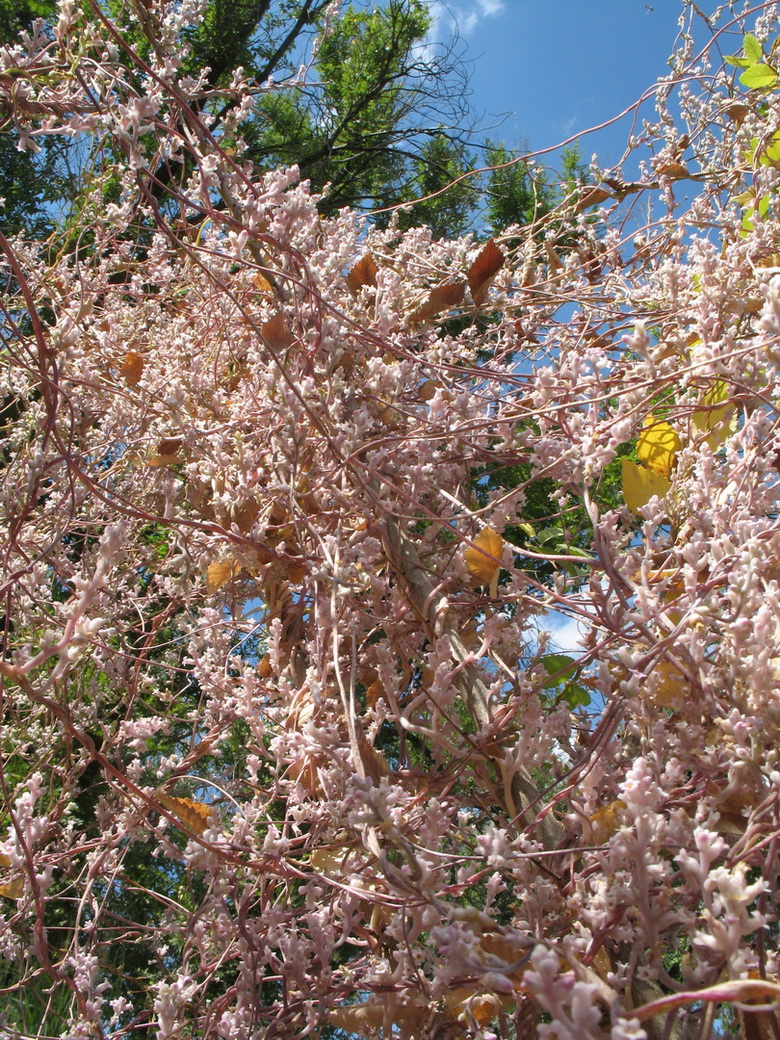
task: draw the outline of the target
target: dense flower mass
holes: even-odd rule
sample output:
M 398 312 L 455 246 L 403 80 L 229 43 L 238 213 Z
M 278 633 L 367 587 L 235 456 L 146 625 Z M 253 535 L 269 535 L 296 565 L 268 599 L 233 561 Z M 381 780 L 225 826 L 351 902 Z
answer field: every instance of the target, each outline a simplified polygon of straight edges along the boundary
M 777 902 L 780 744 L 780 231 L 776 4 L 740 20 L 729 7 L 704 25 L 694 4 L 684 6 L 679 50 L 621 170 L 601 171 L 535 225 L 511 228 L 498 241 L 434 240 L 428 230 L 375 225 L 350 210 L 326 219 L 295 168 L 260 173 L 242 158 L 241 123 L 264 90 L 237 71 L 223 90 L 179 73 L 198 4 L 137 5 L 156 45 L 140 47 L 95 3 L 90 14 L 64 0 L 52 37 L 41 30 L 0 51 L 3 116 L 29 150 L 48 134 L 81 138 L 91 166 L 78 207 L 49 242 L 0 239 L 4 287 L 0 443 L 3 589 L 0 971 L 12 1025 L 26 1035 L 251 1038 L 322 1036 L 602 1039 L 709 1037 L 725 1022 L 772 1034 L 764 1006 L 780 998 Z M 550 639 L 553 611 L 578 622 L 581 645 L 560 653 Z

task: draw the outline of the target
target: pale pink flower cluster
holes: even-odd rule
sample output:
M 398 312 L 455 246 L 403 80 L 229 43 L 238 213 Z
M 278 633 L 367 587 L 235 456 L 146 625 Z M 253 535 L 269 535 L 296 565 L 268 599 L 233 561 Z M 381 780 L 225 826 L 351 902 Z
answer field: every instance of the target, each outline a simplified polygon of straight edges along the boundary
M 40 31 L 1 52 L 0 96 L 24 148 L 46 134 L 94 134 L 112 142 L 82 204 L 79 253 L 0 239 L 6 299 L 2 366 L 3 698 L 0 957 L 19 992 L 45 978 L 65 994 L 63 1034 L 302 1038 L 329 1026 L 355 1036 L 613 1038 L 707 1036 L 714 1020 L 695 992 L 725 979 L 777 980 L 780 679 L 780 349 L 780 218 L 772 144 L 780 116 L 780 91 L 747 91 L 695 45 L 695 5 L 686 4 L 674 74 L 659 87 L 657 119 L 636 127 L 642 181 L 609 170 L 597 211 L 567 200 L 541 224 L 498 241 L 504 264 L 478 307 L 479 240 L 433 241 L 427 229 L 376 228 L 355 212 L 325 220 L 295 168 L 260 173 L 222 150 L 212 131 L 218 105 L 251 112 L 251 87 L 239 70 L 221 95 L 179 75 L 175 42 L 201 15 L 200 4 L 155 4 L 166 30 L 152 73 L 130 78 L 107 23 L 63 2 L 52 40 Z M 557 655 L 543 631 L 550 609 L 579 622 L 577 655 Z M 187 157 L 162 209 L 150 187 L 155 171 Z M 635 504 L 621 466 L 626 458 L 656 490 Z M 765 4 L 757 32 L 770 43 L 778 34 L 775 5 Z M 660 1008 L 654 1003 L 675 994 L 689 1010 Z M 464 283 L 455 304 L 440 297 L 450 283 Z

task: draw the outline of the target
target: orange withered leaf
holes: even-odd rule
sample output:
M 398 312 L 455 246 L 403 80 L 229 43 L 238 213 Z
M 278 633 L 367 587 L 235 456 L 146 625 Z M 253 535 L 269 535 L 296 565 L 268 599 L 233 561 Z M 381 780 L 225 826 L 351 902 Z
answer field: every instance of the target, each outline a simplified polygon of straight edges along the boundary
M 255 276 L 254 282 L 258 291 L 262 293 L 274 293 L 274 287 L 268 279 L 263 273 L 258 271 Z
M 441 285 L 431 290 L 427 301 L 411 315 L 410 322 L 418 323 L 436 315 L 442 311 L 460 303 L 465 295 L 466 282 L 450 282 Z
M 676 180 L 688 178 L 691 176 L 689 171 L 685 165 L 676 161 L 673 161 L 659 166 L 656 171 L 658 175 L 670 180 Z
M 474 302 L 478 307 L 482 303 L 495 276 L 503 266 L 505 258 L 503 253 L 492 238 L 486 244 L 473 263 L 468 272 L 468 283 Z
M 158 454 L 151 458 L 148 464 L 152 467 L 160 467 L 175 464 L 181 460 L 179 454 L 183 446 L 183 439 L 180 437 L 164 437 L 159 442 L 157 449 Z
M 217 561 L 209 565 L 207 569 L 207 591 L 211 593 L 215 592 L 233 578 L 240 568 L 240 565 L 233 559 L 223 561 Z
M 282 350 L 291 346 L 294 341 L 294 337 L 281 314 L 276 314 L 261 326 L 261 333 L 263 338 L 272 350 Z
M 465 566 L 476 585 L 495 585 L 500 569 L 504 542 L 502 537 L 490 527 L 485 527 L 472 542 L 474 543 L 465 550 Z
M 377 283 L 376 277 L 377 273 L 377 266 L 370 252 L 366 253 L 353 267 L 347 276 L 346 283 L 351 292 L 357 292 L 360 287 L 365 286 L 375 286 Z
M 144 366 L 144 357 L 131 349 L 127 354 L 121 367 L 120 372 L 121 376 L 129 386 L 136 386 L 142 377 Z
M 202 834 L 212 823 L 212 809 L 210 805 L 189 799 L 170 795 L 158 788 L 155 792 L 155 797 L 161 806 L 181 821 L 187 829 L 197 834 Z

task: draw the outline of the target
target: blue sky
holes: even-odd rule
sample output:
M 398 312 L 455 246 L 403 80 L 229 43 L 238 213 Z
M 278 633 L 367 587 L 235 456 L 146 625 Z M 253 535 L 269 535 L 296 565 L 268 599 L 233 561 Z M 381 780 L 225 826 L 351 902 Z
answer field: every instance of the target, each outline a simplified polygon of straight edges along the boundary
M 555 167 L 558 146 L 577 134 L 585 161 L 596 152 L 600 166 L 612 166 L 622 158 L 633 119 L 626 118 L 604 130 L 583 134 L 588 128 L 610 120 L 639 99 L 669 69 L 668 60 L 674 50 L 682 4 L 673 0 L 538 0 L 429 0 L 434 17 L 433 38 L 444 42 L 457 26 L 465 59 L 473 63 L 471 81 L 474 107 L 482 127 L 496 127 L 489 134 L 513 147 L 524 140 L 530 149 L 556 149 L 540 162 Z M 553 633 L 554 647 L 576 653 L 583 630 L 576 621 L 551 610 L 540 624 Z M 699 0 L 705 12 L 713 8 L 712 0 Z M 650 116 L 652 102 L 643 112 Z
M 514 147 L 523 138 L 532 149 L 547 148 L 612 117 L 637 100 L 668 68 L 667 62 L 675 44 L 682 5 L 675 0 L 455 0 L 428 0 L 434 19 L 433 35 L 442 41 L 458 26 L 466 59 L 474 63 L 471 79 L 474 107 L 483 126 L 495 126 L 490 135 Z M 617 127 L 580 138 L 585 160 L 597 151 L 601 165 L 612 165 L 620 159 L 631 125 L 624 119 Z M 713 3 L 701 0 L 702 9 L 712 9 Z

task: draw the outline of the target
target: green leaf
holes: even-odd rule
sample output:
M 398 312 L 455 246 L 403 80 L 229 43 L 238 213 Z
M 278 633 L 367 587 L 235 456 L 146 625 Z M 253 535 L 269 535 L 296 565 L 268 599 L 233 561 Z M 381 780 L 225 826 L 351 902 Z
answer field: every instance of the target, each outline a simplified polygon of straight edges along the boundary
M 768 145 L 764 153 L 769 162 L 776 165 L 780 162 L 780 136 L 776 132 L 773 136 L 772 142 Z
M 739 68 L 746 69 L 750 67 L 755 62 L 752 62 L 748 59 L 731 55 L 727 55 L 724 59 L 726 63 L 730 64 Z
M 761 45 L 757 38 L 751 34 L 746 34 L 743 41 L 743 52 L 746 58 L 753 64 L 763 61 L 763 50 Z
M 749 89 L 761 89 L 772 88 L 776 86 L 780 77 L 776 71 L 767 65 L 763 64 L 756 64 L 747 69 L 740 77 L 740 83 Z
M 560 685 L 573 676 L 578 667 L 577 663 L 574 659 L 567 655 L 559 654 L 548 654 L 541 658 L 540 662 L 547 672 L 551 679 L 551 685 Z
M 537 543 L 541 546 L 548 546 L 552 543 L 560 543 L 563 537 L 562 527 L 556 526 L 551 527 L 545 528 L 537 533 L 536 538 Z
M 586 707 L 591 703 L 591 694 L 586 688 L 574 683 L 569 683 L 562 693 L 562 697 L 571 708 Z

